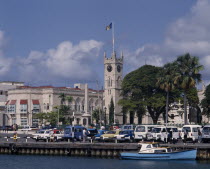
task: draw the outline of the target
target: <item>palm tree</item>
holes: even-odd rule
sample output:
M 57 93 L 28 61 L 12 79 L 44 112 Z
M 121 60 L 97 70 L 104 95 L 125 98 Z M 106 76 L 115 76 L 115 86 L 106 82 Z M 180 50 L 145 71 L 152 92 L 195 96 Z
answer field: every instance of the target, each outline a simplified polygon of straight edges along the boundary
M 184 124 L 187 124 L 187 115 L 186 98 L 186 94 L 187 90 L 191 88 L 197 86 L 195 85 L 201 82 L 201 75 L 199 72 L 204 69 L 203 65 L 199 64 L 199 58 L 194 56 L 191 56 L 188 52 L 187 54 L 180 56 L 179 56 L 175 62 L 176 68 L 176 70 L 178 74 L 175 78 L 175 83 L 176 85 L 184 90 Z
M 165 64 L 162 71 L 160 72 L 160 76 L 162 76 L 158 78 L 157 86 L 158 86 L 162 89 L 166 91 L 167 95 L 166 100 L 166 124 L 168 121 L 168 115 L 169 99 L 169 95 L 170 91 L 172 91 L 175 87 L 174 78 L 176 75 L 175 67 L 174 63 L 167 63 L 169 64 Z
M 61 98 L 61 105 L 63 105 L 66 100 L 66 95 L 63 93 L 59 93 L 61 94 L 57 97 Z

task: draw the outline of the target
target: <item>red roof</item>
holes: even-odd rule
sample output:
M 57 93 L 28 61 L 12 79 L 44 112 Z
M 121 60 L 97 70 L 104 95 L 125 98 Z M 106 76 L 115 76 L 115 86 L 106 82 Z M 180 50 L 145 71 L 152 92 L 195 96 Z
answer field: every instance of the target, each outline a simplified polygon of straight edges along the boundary
M 20 100 L 20 104 L 27 104 L 27 100 Z
M 11 100 L 10 105 L 15 105 L 16 104 L 16 100 Z
M 32 103 L 35 105 L 39 105 L 39 100 L 32 100 Z

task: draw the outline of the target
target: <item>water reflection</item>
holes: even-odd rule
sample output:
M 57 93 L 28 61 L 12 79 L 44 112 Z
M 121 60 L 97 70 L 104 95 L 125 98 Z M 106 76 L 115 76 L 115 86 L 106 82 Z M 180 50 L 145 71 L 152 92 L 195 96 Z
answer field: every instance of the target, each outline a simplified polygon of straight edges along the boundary
M 0 155 L 0 169 L 205 169 L 209 168 L 209 166 L 210 162 L 206 161 L 192 161 L 194 160 L 188 161 L 174 161 L 170 160 L 166 161 L 157 161 L 129 160 L 110 159 L 90 158 L 77 157 L 57 156 L 43 156 L 23 155 Z

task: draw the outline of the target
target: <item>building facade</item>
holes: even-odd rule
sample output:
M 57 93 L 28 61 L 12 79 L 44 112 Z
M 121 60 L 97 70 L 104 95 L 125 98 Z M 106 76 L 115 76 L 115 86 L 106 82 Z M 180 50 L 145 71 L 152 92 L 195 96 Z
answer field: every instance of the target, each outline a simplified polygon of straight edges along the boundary
M 74 111 L 75 124 L 88 125 L 86 117 L 91 117 L 92 111 L 99 107 L 101 108 L 102 102 L 103 91 L 97 91 L 90 89 L 88 89 L 85 95 L 85 89 L 80 87 L 84 87 L 83 85 L 79 85 L 74 88 L 60 87 L 45 86 L 41 87 L 32 87 L 24 86 L 14 89 L 8 90 L 8 95 L 6 105 L 6 113 L 8 117 L 8 125 L 17 124 L 21 126 L 28 125 L 32 126 L 34 125 L 38 125 L 38 120 L 33 118 L 33 115 L 40 112 L 47 113 L 53 111 L 57 111 L 56 106 L 61 106 L 61 98 L 59 97 L 63 92 L 66 96 L 70 96 L 74 99 L 70 102 L 66 100 L 64 104 L 70 106 L 70 113 L 72 118 Z M 86 98 L 89 100 L 84 100 L 86 95 Z

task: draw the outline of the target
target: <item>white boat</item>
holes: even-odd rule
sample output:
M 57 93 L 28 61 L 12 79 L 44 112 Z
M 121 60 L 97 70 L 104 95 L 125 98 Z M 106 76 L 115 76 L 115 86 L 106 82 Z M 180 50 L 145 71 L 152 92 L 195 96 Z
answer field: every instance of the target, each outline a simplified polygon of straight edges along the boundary
M 196 159 L 197 149 L 178 151 L 172 151 L 172 148 L 168 147 L 160 147 L 158 143 L 138 143 L 142 146 L 141 147 L 139 152 L 124 152 L 119 155 L 121 155 L 121 159 L 125 159 L 142 160 L 194 160 Z

